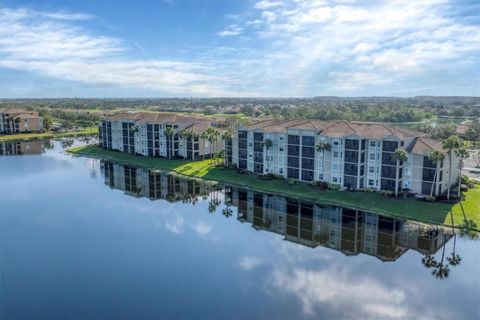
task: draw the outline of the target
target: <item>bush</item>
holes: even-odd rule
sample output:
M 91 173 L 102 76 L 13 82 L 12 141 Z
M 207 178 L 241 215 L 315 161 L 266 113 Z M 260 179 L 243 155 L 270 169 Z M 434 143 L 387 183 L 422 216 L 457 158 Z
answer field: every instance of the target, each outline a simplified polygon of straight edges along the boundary
M 267 173 L 267 174 L 259 176 L 259 179 L 264 180 L 282 180 L 284 179 L 283 176 L 277 174 L 271 173 Z
M 323 181 L 315 181 L 315 180 L 311 182 L 312 186 L 318 189 L 323 190 L 327 190 L 329 188 L 328 183 L 327 183 Z
M 328 189 L 331 190 L 338 190 L 340 189 L 340 185 L 336 184 L 328 184 Z
M 290 185 L 296 185 L 297 183 L 297 181 L 291 178 L 287 179 L 287 184 Z
M 383 195 L 386 197 L 393 197 L 395 193 L 393 191 L 387 190 L 383 190 L 382 192 L 382 196 Z
M 430 202 L 434 202 L 436 201 L 436 197 L 435 196 L 431 196 L 429 195 L 425 197 L 425 201 Z

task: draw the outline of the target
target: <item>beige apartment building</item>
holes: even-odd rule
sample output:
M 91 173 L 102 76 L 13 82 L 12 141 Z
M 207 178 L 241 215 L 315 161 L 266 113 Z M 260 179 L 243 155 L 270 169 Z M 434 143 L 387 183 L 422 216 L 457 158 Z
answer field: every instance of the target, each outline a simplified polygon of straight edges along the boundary
M 224 149 L 222 140 L 218 139 L 215 143 L 211 143 L 206 139 L 202 139 L 201 134 L 210 128 L 217 126 L 217 120 L 213 120 L 201 117 L 183 116 L 174 114 L 162 113 L 131 112 L 115 115 L 103 119 L 99 129 L 100 142 L 103 148 L 147 156 L 170 158 L 181 158 L 191 160 L 197 160 L 210 157 L 211 154 Z M 181 135 L 182 130 L 195 133 L 194 135 L 185 137 Z M 171 134 L 167 135 L 169 127 Z M 218 127 L 217 130 L 222 131 Z
M 40 117 L 38 112 L 31 111 L 18 109 L 10 109 L 0 108 L 0 134 L 11 134 L 29 132 L 38 132 L 44 130 L 43 123 L 43 119 Z
M 226 156 L 230 163 L 239 169 L 259 174 L 273 173 L 291 179 L 308 182 L 321 181 L 346 189 L 365 189 L 399 191 L 406 189 L 420 195 L 440 195 L 447 190 L 450 164 L 447 156 L 442 163 L 432 163 L 427 156 L 435 149 L 446 153 L 439 142 L 427 138 L 424 134 L 379 123 L 347 121 L 291 120 L 287 121 L 267 120 L 236 128 L 231 144 L 227 145 Z M 452 169 L 450 183 L 454 185 L 458 178 L 458 158 L 452 154 Z M 396 161 L 393 156 L 395 149 L 406 149 L 409 158 L 405 161 Z

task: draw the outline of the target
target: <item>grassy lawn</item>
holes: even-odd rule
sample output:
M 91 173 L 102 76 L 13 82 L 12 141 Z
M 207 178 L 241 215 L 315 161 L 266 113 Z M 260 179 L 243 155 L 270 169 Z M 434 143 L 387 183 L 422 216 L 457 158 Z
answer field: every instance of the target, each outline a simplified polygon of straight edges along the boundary
M 170 160 L 138 156 L 112 151 L 105 150 L 97 146 L 75 147 L 67 151 L 73 154 L 88 156 L 154 169 L 167 170 L 186 176 L 232 184 L 269 193 L 274 193 L 326 204 L 337 205 L 399 218 L 405 218 L 428 223 L 451 225 L 450 210 L 453 212 L 455 225 L 462 223 L 464 216 L 460 206 L 463 206 L 465 214 L 468 218 L 473 219 L 480 227 L 480 189 L 471 190 L 467 192 L 466 199 L 461 204 L 429 203 L 410 198 L 406 199 L 389 199 L 377 193 L 334 191 L 330 190 L 322 191 L 315 189 L 308 184 L 301 183 L 291 186 L 280 180 L 268 181 L 258 179 L 256 175 L 240 174 L 235 170 L 212 166 L 210 160 L 187 162 L 183 160 Z
M 98 128 L 93 127 L 91 128 L 87 128 L 83 130 L 77 131 L 72 131 L 59 133 L 55 132 L 31 133 L 24 133 L 8 135 L 0 135 L 0 142 L 9 141 L 22 141 L 40 139 L 45 139 L 61 137 L 72 137 L 84 135 L 94 135 L 98 134 Z
M 466 200 L 456 204 L 452 207 L 453 219 L 455 225 L 461 224 L 465 218 L 473 220 L 476 224 L 478 229 L 480 226 L 480 185 L 477 185 L 477 187 L 473 189 L 469 189 L 464 195 Z M 450 215 L 444 220 L 445 224 L 451 224 L 451 217 Z

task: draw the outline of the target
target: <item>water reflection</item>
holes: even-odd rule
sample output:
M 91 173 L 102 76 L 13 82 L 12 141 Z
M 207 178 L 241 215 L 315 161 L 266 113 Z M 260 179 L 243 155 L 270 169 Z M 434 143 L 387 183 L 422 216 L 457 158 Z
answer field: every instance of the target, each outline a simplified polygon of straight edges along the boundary
M 46 149 L 49 149 L 51 144 L 49 140 L 36 140 L 34 141 L 14 141 L 0 142 L 0 155 L 8 155 L 6 156 L 15 155 L 36 155 L 44 153 Z
M 432 268 L 432 273 L 440 279 L 448 276 L 448 267 L 445 263 L 460 263 L 461 259 L 454 251 L 446 261 L 444 244 L 451 238 L 454 232 L 437 226 L 423 224 L 335 206 L 317 204 L 277 195 L 263 193 L 231 186 L 223 186 L 196 180 L 185 179 L 168 173 L 103 161 L 101 166 L 106 185 L 112 188 L 123 190 L 125 194 L 136 197 L 146 197 L 152 200 L 163 199 L 169 202 L 180 202 L 195 204 L 201 199 L 209 199 L 208 212 L 215 213 L 224 200 L 224 208 L 220 211 L 227 219 L 235 214 L 239 222 L 250 224 L 254 229 L 267 231 L 282 235 L 285 240 L 313 248 L 320 246 L 339 251 L 348 256 L 363 254 L 375 257 L 385 262 L 396 260 L 409 250 L 414 250 L 424 255 L 422 262 L 426 267 Z M 436 261 L 433 255 L 443 247 L 442 258 Z

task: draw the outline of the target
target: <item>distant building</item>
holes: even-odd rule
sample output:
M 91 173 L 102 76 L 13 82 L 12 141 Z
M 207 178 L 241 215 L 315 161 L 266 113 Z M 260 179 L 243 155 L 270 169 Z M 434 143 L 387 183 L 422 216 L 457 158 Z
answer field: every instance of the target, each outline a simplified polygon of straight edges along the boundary
M 44 130 L 43 123 L 43 119 L 40 117 L 38 112 L 31 111 L 18 109 L 4 109 L 0 108 L 0 134 L 11 134 L 29 132 L 38 132 Z
M 435 164 L 429 160 L 428 156 L 434 149 L 446 153 L 439 142 L 426 138 L 424 134 L 379 123 L 347 121 L 292 120 L 288 121 L 268 120 L 236 128 L 231 144 L 226 146 L 226 156 L 230 163 L 240 169 L 262 175 L 270 173 L 305 182 L 321 181 L 347 189 L 399 190 L 408 189 L 415 193 L 425 195 L 439 195 L 446 191 L 448 185 L 449 165 L 447 156 L 441 163 Z M 456 183 L 458 176 L 458 158 L 453 154 L 452 162 L 451 185 Z M 405 149 L 409 155 L 407 161 L 397 161 L 392 157 L 395 150 L 400 148 Z M 327 146 L 322 150 L 317 149 L 319 145 Z
M 103 119 L 99 129 L 100 144 L 106 149 L 114 150 L 147 156 L 171 158 L 183 158 L 189 160 L 197 160 L 210 157 L 210 155 L 223 149 L 223 141 L 219 138 L 215 143 L 211 143 L 206 139 L 201 138 L 203 132 L 207 131 L 209 127 L 214 127 L 217 123 L 217 119 L 200 117 L 182 116 L 174 114 L 158 113 L 135 112 L 133 113 L 125 113 L 112 116 Z M 171 135 L 166 134 L 168 128 L 171 128 Z M 182 133 L 191 133 L 183 136 Z

